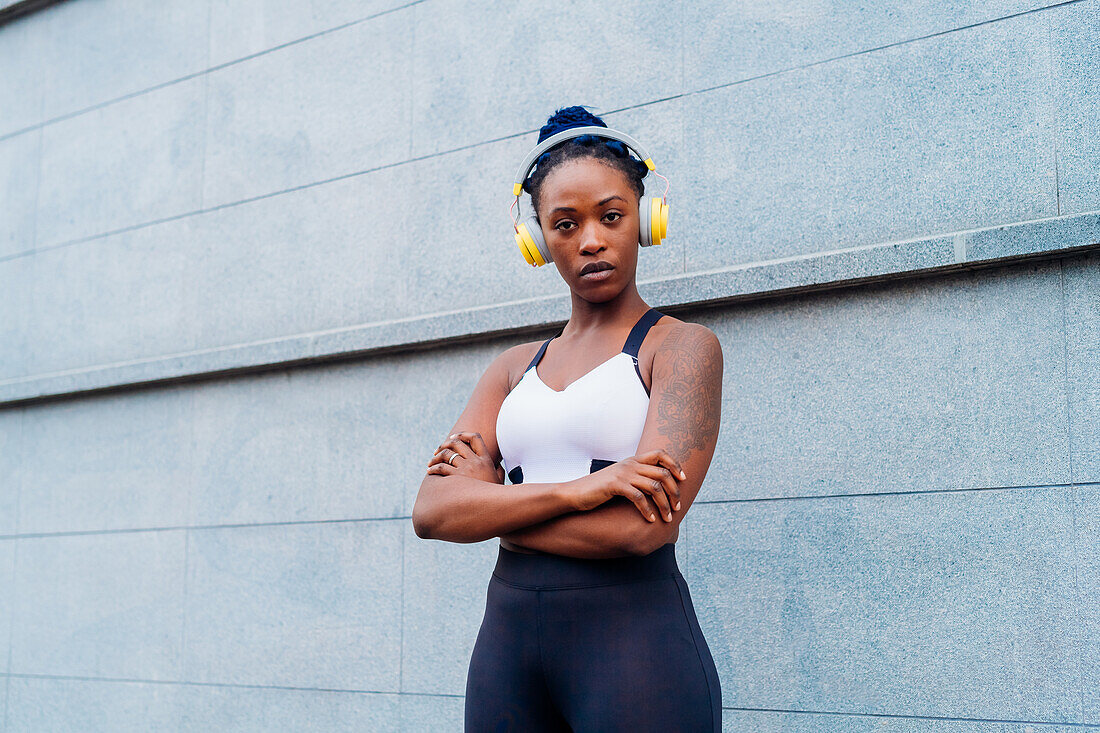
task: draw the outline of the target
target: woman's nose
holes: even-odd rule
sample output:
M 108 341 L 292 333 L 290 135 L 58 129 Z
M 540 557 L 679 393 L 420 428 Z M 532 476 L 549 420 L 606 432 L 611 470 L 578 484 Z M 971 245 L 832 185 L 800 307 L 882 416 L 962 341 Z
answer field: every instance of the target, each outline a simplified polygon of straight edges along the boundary
M 581 240 L 581 251 L 587 253 L 601 251 L 604 247 L 598 226 L 590 225 L 582 227 L 580 242 Z

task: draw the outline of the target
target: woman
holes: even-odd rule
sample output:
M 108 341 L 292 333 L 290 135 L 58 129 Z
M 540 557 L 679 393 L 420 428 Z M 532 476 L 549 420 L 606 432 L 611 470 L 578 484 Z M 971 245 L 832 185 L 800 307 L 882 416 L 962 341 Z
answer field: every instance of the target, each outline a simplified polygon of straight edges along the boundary
M 550 340 L 513 346 L 490 363 L 451 433 L 432 458 L 412 512 L 417 536 L 465 543 L 500 537 L 497 564 L 489 583 L 485 616 L 472 655 L 466 682 L 466 731 L 718 731 L 721 727 L 721 694 L 713 660 L 701 632 L 674 551 L 679 525 L 699 491 L 715 448 L 720 417 L 723 358 L 719 341 L 709 329 L 651 310 L 636 290 L 636 270 L 641 232 L 639 206 L 647 167 L 620 142 L 589 134 L 564 141 L 542 154 L 523 186 L 531 196 L 547 252 L 572 294 L 570 321 Z M 539 142 L 568 128 L 607 125 L 581 107 L 560 109 L 541 130 Z M 507 474 L 514 485 L 501 488 Z

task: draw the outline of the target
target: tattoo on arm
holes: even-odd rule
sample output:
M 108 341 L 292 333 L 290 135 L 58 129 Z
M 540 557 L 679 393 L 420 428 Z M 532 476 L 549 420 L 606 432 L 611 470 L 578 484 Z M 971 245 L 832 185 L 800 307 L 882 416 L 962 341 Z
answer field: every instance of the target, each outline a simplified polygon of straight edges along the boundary
M 667 385 L 658 402 L 658 432 L 668 439 L 671 452 L 680 460 L 686 460 L 691 451 L 704 448 L 719 428 L 721 405 L 721 347 L 709 332 L 685 323 L 674 328 L 660 346 L 654 362 L 654 383 L 658 378 Z M 718 378 L 712 377 L 718 371 Z

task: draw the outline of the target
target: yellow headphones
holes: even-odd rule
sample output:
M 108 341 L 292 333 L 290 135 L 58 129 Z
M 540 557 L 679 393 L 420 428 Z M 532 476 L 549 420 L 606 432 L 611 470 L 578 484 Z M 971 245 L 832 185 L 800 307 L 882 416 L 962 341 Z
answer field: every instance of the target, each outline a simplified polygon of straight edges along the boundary
M 518 205 L 523 189 L 523 184 L 537 160 L 547 150 L 564 141 L 584 135 L 593 135 L 621 142 L 640 157 L 649 170 L 656 172 L 654 163 L 637 142 L 625 134 L 609 128 L 598 126 L 583 126 L 569 129 L 556 133 L 539 144 L 528 154 L 521 165 L 514 182 L 513 191 L 516 201 L 513 205 Z M 641 196 L 639 203 L 639 242 L 641 246 L 659 245 L 666 238 L 669 207 L 665 197 Z M 541 266 L 553 261 L 536 216 L 532 214 L 520 223 L 514 222 L 515 240 L 526 261 L 533 266 Z

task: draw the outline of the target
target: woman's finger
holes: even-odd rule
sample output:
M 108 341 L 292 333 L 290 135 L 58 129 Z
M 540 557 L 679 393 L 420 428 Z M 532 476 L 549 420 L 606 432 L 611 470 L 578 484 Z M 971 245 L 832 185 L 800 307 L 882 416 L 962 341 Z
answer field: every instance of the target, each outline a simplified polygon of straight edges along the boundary
M 665 485 L 660 479 L 648 477 L 640 474 L 634 480 L 634 485 L 650 496 L 664 521 L 671 521 L 671 509 L 668 498 L 665 492 Z
M 613 492 L 623 496 L 631 501 L 638 509 L 644 518 L 651 522 L 655 521 L 656 519 L 646 500 L 646 496 L 644 492 L 632 486 L 618 486 L 613 489 Z
M 669 469 L 677 479 L 682 480 L 686 479 L 686 475 L 680 463 L 663 449 L 655 449 L 645 454 L 645 462 L 657 465 L 663 465 Z
M 476 455 L 473 450 L 466 442 L 457 437 L 443 442 L 437 451 L 450 450 L 463 457 L 469 458 Z M 449 453 L 448 455 L 444 457 L 449 457 Z
M 465 441 L 478 456 L 488 456 L 489 452 L 488 448 L 480 433 L 476 432 L 463 432 L 456 434 L 460 439 Z
M 443 448 L 435 454 L 429 462 L 428 466 L 438 463 L 447 463 L 453 466 L 452 457 L 457 455 L 460 458 L 466 457 L 461 453 L 450 448 Z
M 445 462 L 438 462 L 428 467 L 426 474 L 450 475 L 458 470 L 453 466 Z
M 667 495 L 673 511 L 678 511 L 680 507 L 681 494 L 679 485 L 669 469 L 663 466 L 652 466 L 648 464 L 639 464 L 638 472 L 661 481 L 664 487 L 664 491 Z

